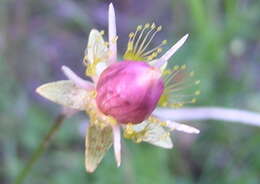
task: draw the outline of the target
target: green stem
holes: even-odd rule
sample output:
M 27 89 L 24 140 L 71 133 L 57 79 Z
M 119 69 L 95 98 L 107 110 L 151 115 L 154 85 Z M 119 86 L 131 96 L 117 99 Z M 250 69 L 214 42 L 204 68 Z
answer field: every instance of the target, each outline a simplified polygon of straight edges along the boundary
M 48 132 L 48 133 L 44 138 L 41 143 L 36 149 L 30 159 L 25 166 L 21 171 L 16 178 L 14 182 L 14 184 L 22 184 L 27 176 L 30 172 L 33 166 L 36 162 L 42 155 L 46 149 L 48 145 L 49 142 L 54 135 L 63 123 L 66 116 L 64 114 L 60 114 L 55 120 L 52 126 Z

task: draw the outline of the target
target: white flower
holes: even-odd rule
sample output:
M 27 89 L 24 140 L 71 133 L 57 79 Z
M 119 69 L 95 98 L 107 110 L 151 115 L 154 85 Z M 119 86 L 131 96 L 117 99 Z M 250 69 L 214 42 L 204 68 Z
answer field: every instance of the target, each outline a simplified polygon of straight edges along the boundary
M 96 168 L 106 153 L 113 143 L 117 166 L 119 167 L 121 163 L 121 129 L 123 129 L 124 137 L 130 139 L 138 143 L 143 141 L 165 148 L 172 148 L 173 146 L 170 136 L 170 131 L 175 130 L 190 133 L 199 133 L 198 129 L 171 121 L 160 120 L 150 112 L 142 123 L 136 122 L 119 122 L 117 117 L 111 115 L 100 108 L 99 103 L 95 98 L 98 92 L 97 87 L 99 80 L 109 68 L 115 66 L 117 61 L 117 40 L 115 14 L 113 5 L 110 3 L 108 15 L 108 34 L 109 40 L 107 44 L 103 38 L 102 33 L 94 29 L 90 33 L 87 47 L 85 53 L 84 62 L 87 67 L 85 74 L 92 78 L 92 82 L 80 78 L 66 66 L 62 66 L 62 70 L 69 80 L 60 81 L 48 83 L 41 86 L 35 90 L 42 96 L 58 104 L 75 109 L 79 111 L 86 111 L 90 119 L 86 134 L 85 164 L 88 172 L 93 172 Z M 163 93 L 159 95 L 161 101 L 156 100 L 154 105 L 165 106 L 181 106 L 186 102 L 175 101 L 170 104 L 172 92 L 181 90 L 179 80 L 174 80 L 178 73 L 185 70 L 187 66 L 175 66 L 173 70 L 165 70 L 167 63 L 170 58 L 183 44 L 189 35 L 186 35 L 159 58 L 155 59 L 162 49 L 160 47 L 166 43 L 164 40 L 158 47 L 148 50 L 147 49 L 155 34 L 161 30 L 161 26 L 156 27 L 155 24 L 146 24 L 143 26 L 138 26 L 134 33 L 130 33 L 129 38 L 128 46 L 124 56 L 124 61 L 137 62 L 146 62 L 148 70 L 156 70 L 159 74 L 156 79 L 152 81 L 151 85 L 160 78 L 164 79 L 164 84 Z M 144 78 L 142 85 L 148 85 L 149 89 L 153 90 L 157 88 L 151 88 L 145 81 L 151 81 L 150 78 Z M 132 96 L 126 96 L 130 102 L 131 104 Z M 111 97 L 111 103 L 117 102 Z M 116 88 L 117 83 L 110 89 Z M 188 102 L 195 102 L 194 98 Z M 150 76 L 154 78 L 154 72 Z M 127 80 L 124 84 L 128 82 L 134 82 Z M 195 84 L 200 83 L 197 80 Z M 148 94 L 152 91 L 147 91 Z M 198 90 L 195 95 L 198 95 Z M 122 114 L 126 116 L 129 114 Z M 193 75 L 191 72 L 189 75 Z

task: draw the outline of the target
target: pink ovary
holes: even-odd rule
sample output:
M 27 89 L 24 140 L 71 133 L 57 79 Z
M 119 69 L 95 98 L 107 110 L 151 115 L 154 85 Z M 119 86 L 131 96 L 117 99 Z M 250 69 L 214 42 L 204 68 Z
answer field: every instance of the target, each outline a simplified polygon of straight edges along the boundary
M 157 69 L 151 66 L 145 62 L 129 61 L 123 61 L 113 64 L 103 71 L 98 81 L 96 89 L 97 93 L 96 99 L 97 105 L 101 112 L 105 114 L 113 117 L 120 123 L 133 123 L 135 124 L 140 123 L 149 117 L 149 116 L 155 108 L 164 89 L 163 81 L 161 78 L 161 72 Z

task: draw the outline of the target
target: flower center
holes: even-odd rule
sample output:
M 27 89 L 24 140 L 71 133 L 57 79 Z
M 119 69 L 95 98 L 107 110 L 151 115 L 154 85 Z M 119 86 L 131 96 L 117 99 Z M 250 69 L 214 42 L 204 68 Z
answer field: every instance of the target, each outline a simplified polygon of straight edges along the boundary
M 161 75 L 160 71 L 152 67 L 145 62 L 123 61 L 124 62 L 119 62 L 108 67 L 101 75 L 98 81 L 97 87 L 96 89 L 97 93 L 96 100 L 97 105 L 101 112 L 105 114 L 113 117 L 120 123 L 140 123 L 150 116 L 150 115 L 155 108 L 164 89 L 163 80 L 161 79 Z

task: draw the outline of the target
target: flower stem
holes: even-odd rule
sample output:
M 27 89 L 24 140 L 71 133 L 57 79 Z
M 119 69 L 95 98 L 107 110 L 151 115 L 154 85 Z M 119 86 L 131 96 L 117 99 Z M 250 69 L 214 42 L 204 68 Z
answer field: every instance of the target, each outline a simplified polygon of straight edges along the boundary
M 233 109 L 218 107 L 194 107 L 192 108 L 171 109 L 165 108 L 159 108 L 153 113 L 156 115 L 165 119 L 173 120 L 178 121 L 200 120 L 206 120 L 210 119 L 215 120 L 220 120 L 228 122 L 239 123 L 240 123 L 248 125 L 259 126 L 260 128 L 260 113 L 252 112 L 243 110 Z
M 17 176 L 14 182 L 14 184 L 22 184 L 27 176 L 30 172 L 37 161 L 42 155 L 46 149 L 48 145 L 49 142 L 60 127 L 64 121 L 66 115 L 62 114 L 60 114 L 54 121 L 46 136 L 44 137 L 42 141 L 33 153 L 33 154 L 30 159 L 25 166 L 20 172 Z

